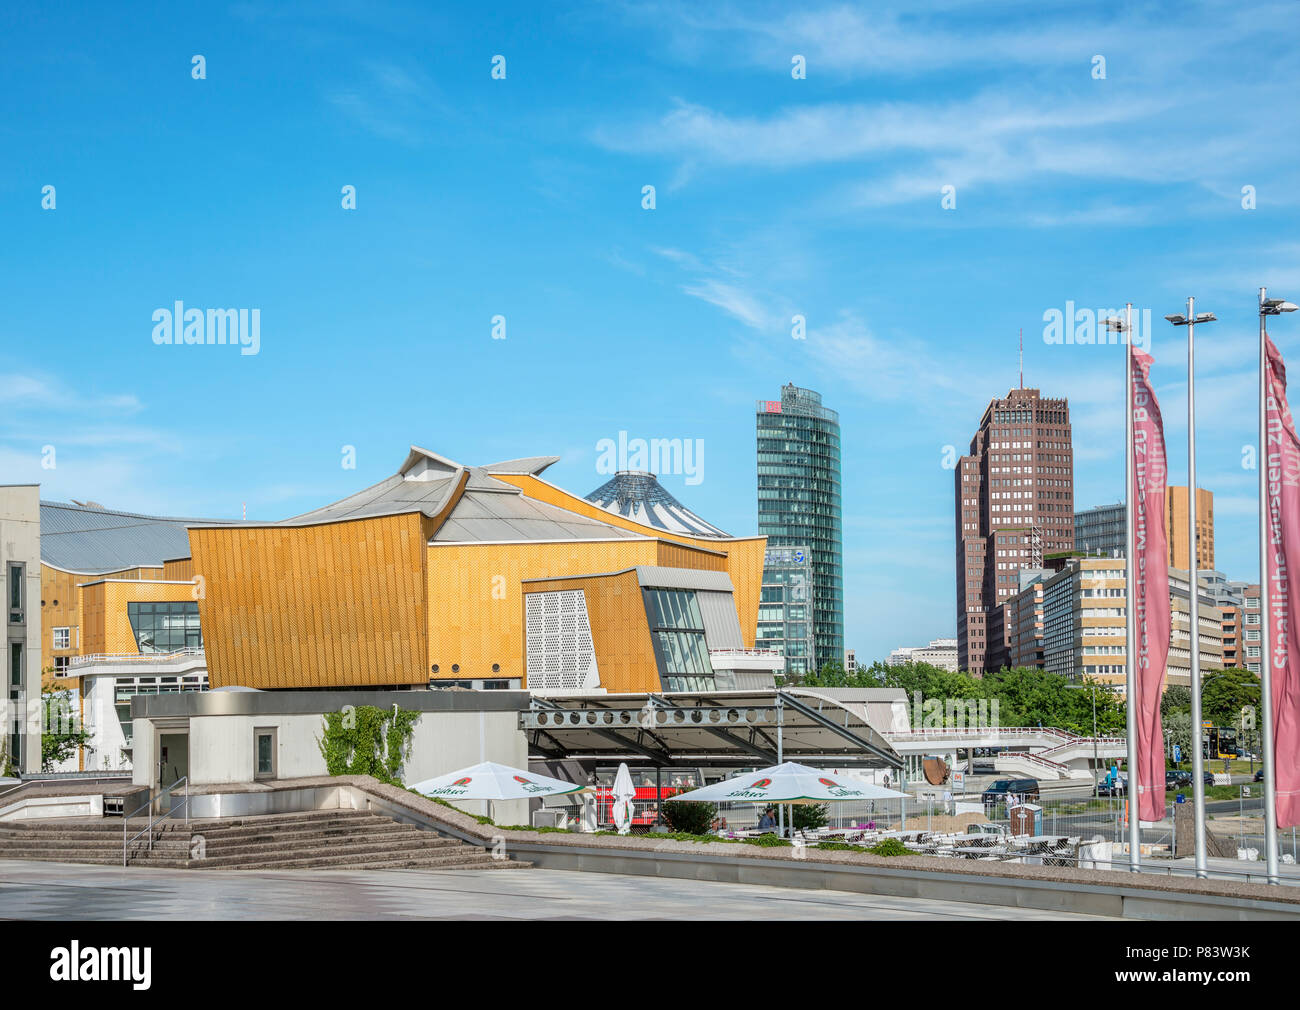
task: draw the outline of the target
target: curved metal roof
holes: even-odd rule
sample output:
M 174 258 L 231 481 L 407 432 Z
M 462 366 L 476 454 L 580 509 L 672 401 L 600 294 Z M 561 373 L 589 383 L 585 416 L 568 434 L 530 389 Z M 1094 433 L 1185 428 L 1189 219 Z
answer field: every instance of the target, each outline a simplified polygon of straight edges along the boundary
M 187 527 L 191 525 L 240 525 L 236 522 L 150 516 L 64 502 L 42 501 L 40 505 L 41 559 L 45 563 L 59 569 L 80 574 L 104 574 L 139 567 L 162 567 L 163 561 L 190 556 Z

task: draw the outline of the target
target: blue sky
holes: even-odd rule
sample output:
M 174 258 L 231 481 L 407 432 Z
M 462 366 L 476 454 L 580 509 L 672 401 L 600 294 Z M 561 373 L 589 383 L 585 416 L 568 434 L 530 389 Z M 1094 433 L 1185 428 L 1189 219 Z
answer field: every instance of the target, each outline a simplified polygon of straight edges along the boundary
M 1025 330 L 1025 384 L 1072 401 L 1078 507 L 1117 500 L 1122 491 L 1122 362 L 1117 348 L 1045 344 L 1044 313 L 1067 306 L 1149 308 L 1174 481 L 1186 479 L 1183 334 L 1161 321 L 1191 295 L 1221 319 L 1198 339 L 1199 478 L 1216 493 L 1218 565 L 1233 577 L 1255 579 L 1254 477 L 1240 462 L 1253 438 L 1256 288 L 1300 300 L 1297 3 L 1006 4 L 949 0 L 888 5 L 510 4 L 322 3 L 10 5 L 0 17 L 0 272 L 5 277 L 0 352 L 0 482 L 41 481 L 45 496 L 165 514 L 281 518 L 332 500 L 393 473 L 412 441 L 471 464 L 540 453 L 563 456 L 547 476 L 579 494 L 599 486 L 597 442 L 619 436 L 703 440 L 703 481 L 665 474 L 663 484 L 711 522 L 742 535 L 756 530 L 753 405 L 789 380 L 819 390 L 843 420 L 846 643 L 868 659 L 954 631 L 953 491 L 943 447 L 964 451 L 987 401 L 1017 383 L 1017 330 Z M 191 307 L 260 309 L 261 349 L 154 345 L 152 313 L 179 300 Z M 1272 327 L 1283 353 L 1300 354 L 1295 316 Z M 342 186 L 356 186 L 356 210 L 341 208 Z M 791 338 L 792 316 L 807 318 L 806 340 Z M 356 446 L 356 470 L 341 468 L 343 445 Z M 506 340 L 491 339 L 494 315 L 506 317 Z M 491 78 L 493 56 L 505 56 L 505 80 Z M 42 187 L 55 186 L 56 208 L 42 209 Z M 190 75 L 195 54 L 206 58 L 206 79 Z M 805 57 L 806 79 L 791 77 L 793 56 Z M 645 185 L 656 186 L 656 208 L 642 209 Z M 943 186 L 955 186 L 956 208 L 941 206 Z

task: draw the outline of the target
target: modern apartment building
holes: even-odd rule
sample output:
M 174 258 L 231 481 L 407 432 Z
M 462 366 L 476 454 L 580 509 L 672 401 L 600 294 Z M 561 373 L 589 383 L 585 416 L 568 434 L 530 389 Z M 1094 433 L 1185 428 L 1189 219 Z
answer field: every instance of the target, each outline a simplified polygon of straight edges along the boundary
M 759 648 L 775 651 L 784 657 L 784 672 L 789 675 L 802 675 L 812 671 L 814 630 L 812 601 L 813 573 L 810 548 L 802 546 L 770 548 L 765 551 L 757 629 L 757 644 Z
M 1074 514 L 1075 550 L 1090 556 L 1124 557 L 1126 553 L 1126 509 L 1123 503 L 1098 506 Z M 1167 490 L 1163 512 L 1170 567 L 1187 568 L 1189 556 L 1189 521 L 1187 487 L 1169 486 Z M 1213 492 L 1203 489 L 1197 489 L 1198 567 L 1201 571 L 1212 570 L 1215 562 Z
M 1004 604 L 1020 591 L 1019 574 L 1022 568 L 1042 568 L 1045 556 L 1074 550 L 1072 437 L 1067 399 L 1044 398 L 1038 389 L 1017 388 L 988 404 L 967 454 L 958 460 L 955 474 L 958 661 L 960 668 L 976 672 L 999 669 L 1009 661 Z
M 1187 568 L 1169 568 L 1172 631 L 1167 664 L 1166 686 L 1172 684 L 1186 686 L 1190 685 L 1190 664 L 1189 607 L 1188 592 L 1190 573 Z M 1225 665 L 1223 640 L 1224 626 L 1218 602 L 1209 581 L 1202 577 L 1198 581 L 1198 623 L 1200 666 L 1203 675 L 1209 671 L 1223 669 Z
M 1100 505 L 1074 514 L 1075 550 L 1085 555 L 1101 557 L 1121 557 L 1125 556 L 1126 518 L 1126 509 L 1123 503 Z
M 1061 570 L 1043 583 L 1043 668 L 1075 680 L 1095 680 L 1107 683 L 1123 683 L 1125 678 L 1126 606 L 1125 567 L 1123 559 L 1103 558 L 1071 558 Z
M 1003 606 L 1008 654 L 1008 666 L 1013 667 L 1042 667 L 1044 655 L 1044 585 L 1056 573 L 1046 569 L 1023 569 L 1020 573 L 1020 591 Z
M 1122 690 L 1125 684 L 1127 603 L 1124 559 L 1076 557 L 1043 583 L 1043 668 L 1076 680 L 1091 680 L 1116 685 Z M 1190 646 L 1187 598 L 1189 575 L 1186 569 L 1170 569 L 1171 636 L 1164 687 L 1173 684 L 1185 686 L 1190 683 Z M 1199 652 L 1202 672 L 1224 667 L 1223 625 L 1220 610 L 1209 581 L 1199 580 L 1198 606 Z M 1007 611 L 1014 611 L 1033 594 L 1027 589 Z
M 1262 625 L 1261 620 L 1261 595 L 1260 586 L 1256 584 L 1248 587 L 1244 592 L 1243 604 L 1241 612 L 1241 647 L 1238 654 L 1244 654 L 1244 667 L 1257 675 L 1261 674 Z
M 805 547 L 811 555 L 814 639 L 812 654 L 815 669 L 844 659 L 842 565 L 841 445 L 838 413 L 823 406 L 819 393 L 789 384 L 782 387 L 780 400 L 759 400 L 756 407 L 758 530 L 771 547 Z
M 950 671 L 958 670 L 957 639 L 937 639 L 930 642 L 927 646 L 915 647 L 904 647 L 892 650 L 887 661 L 891 665 L 901 665 L 907 663 L 924 663 Z

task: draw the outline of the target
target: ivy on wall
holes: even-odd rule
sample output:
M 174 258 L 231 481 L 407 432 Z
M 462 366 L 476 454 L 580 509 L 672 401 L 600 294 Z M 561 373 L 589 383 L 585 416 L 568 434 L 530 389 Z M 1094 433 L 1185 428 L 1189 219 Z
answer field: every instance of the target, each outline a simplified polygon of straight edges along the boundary
M 324 734 L 317 742 L 329 775 L 369 775 L 382 782 L 402 787 L 401 775 L 405 760 L 410 756 L 414 726 L 421 713 L 397 708 L 383 709 L 373 706 L 345 706 L 341 711 L 325 714 Z

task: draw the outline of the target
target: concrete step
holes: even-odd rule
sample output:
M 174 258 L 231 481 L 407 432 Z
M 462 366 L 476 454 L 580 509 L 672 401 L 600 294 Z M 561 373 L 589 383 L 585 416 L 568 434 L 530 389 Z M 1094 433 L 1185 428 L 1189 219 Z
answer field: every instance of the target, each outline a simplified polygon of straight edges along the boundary
M 391 818 L 360 811 L 330 810 L 298 815 L 268 815 L 264 818 L 244 818 L 191 820 L 187 823 L 183 818 L 165 818 L 154 822 L 154 832 L 201 830 L 298 830 L 329 825 L 343 827 L 392 822 Z M 89 835 L 123 833 L 123 820 L 105 817 L 101 820 L 73 819 L 60 819 L 0 822 L 0 832 L 31 833 L 65 832 Z M 148 822 L 143 818 L 132 818 L 128 833 L 144 829 Z
M 122 854 L 120 846 L 115 852 L 89 852 L 77 850 L 62 852 L 45 848 L 0 852 L 0 859 L 23 860 L 117 866 L 122 866 Z M 128 865 L 145 865 L 165 867 L 184 868 L 191 862 L 188 858 L 188 852 L 164 854 L 155 853 L 130 854 Z
M 92 854 L 97 853 L 116 854 L 120 860 L 123 849 L 122 841 L 118 839 L 115 844 L 111 842 L 90 844 L 81 843 L 74 840 L 30 840 L 24 841 L 0 840 L 0 856 L 8 856 L 14 852 L 38 850 L 56 853 L 79 853 Z M 155 839 L 153 847 L 154 852 L 188 852 L 190 844 L 188 839 L 164 842 Z M 128 846 L 128 852 L 133 853 L 148 851 L 147 843 L 142 839 Z
M 211 860 L 192 860 L 188 868 L 221 871 L 274 869 L 369 869 L 392 868 L 457 869 L 486 869 L 525 868 L 531 864 L 492 859 L 487 852 L 471 848 L 467 851 L 454 852 L 443 855 L 417 852 L 409 854 L 390 855 L 376 854 L 360 857 L 343 856 L 263 859 L 231 864 L 215 863 Z
M 395 831 L 420 832 L 414 825 L 399 824 L 390 819 L 378 818 L 374 820 L 354 825 L 330 822 L 282 827 L 265 828 L 247 827 L 228 829 L 221 826 L 197 825 L 192 830 L 192 834 L 201 834 L 211 842 L 266 842 L 291 843 L 300 838 L 343 837 L 360 837 L 376 834 L 387 834 Z
M 263 844 L 228 846 L 215 846 L 209 843 L 205 846 L 206 859 L 274 855 L 287 852 L 309 854 L 392 852 L 415 850 L 430 851 L 438 849 L 453 849 L 461 846 L 459 842 L 427 833 L 403 834 L 389 837 L 342 839 L 338 840 L 314 839 L 290 847 L 277 844 Z
M 366 868 L 484 869 L 523 868 L 530 864 L 494 859 L 485 849 L 367 811 L 332 810 L 190 822 L 170 820 L 156 824 L 152 850 L 143 838 L 131 841 L 127 865 L 221 870 L 259 869 Z M 68 821 L 0 825 L 0 858 L 122 865 L 122 821 Z M 205 859 L 190 859 L 193 836 L 203 836 Z M 146 820 L 129 824 L 130 835 L 146 827 Z

